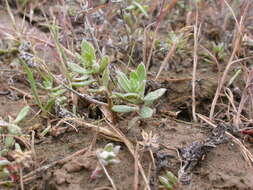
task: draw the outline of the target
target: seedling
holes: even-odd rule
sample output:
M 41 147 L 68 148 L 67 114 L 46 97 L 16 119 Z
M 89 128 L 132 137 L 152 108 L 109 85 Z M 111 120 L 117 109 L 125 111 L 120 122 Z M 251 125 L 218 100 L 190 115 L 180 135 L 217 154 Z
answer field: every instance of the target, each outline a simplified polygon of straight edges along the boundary
M 81 47 L 81 52 L 79 55 L 77 52 L 76 56 L 79 61 L 80 65 L 75 63 L 68 63 L 68 66 L 72 73 L 71 83 L 72 87 L 84 87 L 96 82 L 100 83 L 100 78 L 101 80 L 100 75 L 106 75 L 110 71 L 106 68 L 109 64 L 109 57 L 107 56 L 103 56 L 100 61 L 100 65 L 98 62 L 96 58 L 94 46 L 85 40 L 83 40 Z M 101 82 L 105 85 L 107 85 L 109 79 L 104 77 L 102 77 L 103 82 Z
M 111 109 L 115 112 L 125 113 L 130 112 L 137 112 L 141 118 L 150 118 L 153 114 L 153 109 L 148 106 L 151 106 L 154 101 L 162 96 L 166 91 L 166 89 L 164 88 L 159 89 L 149 93 L 146 95 L 144 95 L 145 91 L 146 79 L 147 78 L 144 64 L 139 64 L 139 65 L 136 70 L 137 71 L 132 71 L 128 78 L 123 72 L 119 71 L 118 70 L 117 81 L 118 85 L 122 92 L 115 92 L 113 93 L 113 97 L 117 97 L 128 103 L 130 103 L 134 105 L 135 106 L 123 105 L 114 105 Z
M 166 43 L 165 44 L 161 44 L 161 50 L 169 51 L 167 50 L 170 49 L 176 44 L 176 48 L 175 51 L 178 55 L 187 54 L 188 50 L 188 41 L 191 35 L 191 27 L 185 27 L 179 30 L 180 31 L 175 31 L 169 32 Z
M 162 188 L 166 189 L 167 190 L 174 190 L 177 184 L 178 179 L 175 176 L 172 172 L 168 171 L 166 171 L 166 176 L 159 176 L 159 180 L 161 184 Z
M 47 103 L 43 106 L 44 108 L 47 112 L 51 112 L 53 106 L 56 106 L 56 101 L 59 105 L 64 106 L 64 103 L 67 98 L 64 95 L 64 93 L 67 91 L 61 85 L 54 87 L 54 83 L 53 78 L 49 75 L 45 75 L 44 73 L 40 73 L 42 78 L 43 79 L 42 84 L 38 84 L 42 89 L 47 91 L 48 92 L 48 96 Z
M 140 22 L 142 16 L 145 16 L 145 18 L 149 18 L 147 11 L 148 7 L 147 5 L 144 5 L 144 1 L 146 0 L 129 0 L 128 3 L 127 7 L 123 9 L 122 10 L 123 15 L 122 15 L 125 22 L 127 26 L 127 29 L 130 34 L 133 34 L 136 30 L 136 26 L 138 26 Z
M 120 149 L 120 146 L 114 146 L 113 143 L 109 143 L 102 149 L 97 150 L 96 154 L 98 159 L 98 163 L 96 168 L 95 169 L 92 173 L 90 178 L 93 179 L 95 179 L 101 176 L 103 170 L 106 170 L 105 166 L 111 165 L 112 164 L 116 164 L 120 163 L 120 161 L 117 157 L 118 154 Z
M 220 62 L 224 61 L 226 54 L 225 50 L 225 46 L 224 43 L 220 43 L 216 44 L 215 42 L 212 42 L 212 52 L 215 57 L 216 58 L 218 62 Z M 204 61 L 208 63 L 213 63 L 213 59 L 212 58 L 209 54 L 205 53 L 204 56 Z
M 16 175 L 14 174 L 16 171 L 16 166 L 14 165 L 10 162 L 4 157 L 15 144 L 16 150 L 18 146 L 19 147 L 20 147 L 18 143 L 15 142 L 14 136 L 21 136 L 22 134 L 21 128 L 18 125 L 18 123 L 22 121 L 26 116 L 29 110 L 29 106 L 25 106 L 19 113 L 17 117 L 13 120 L 10 116 L 9 118 L 9 122 L 7 122 L 3 120 L 0 118 L 0 134 L 4 134 L 5 138 L 4 144 L 4 148 L 1 150 L 0 151 L 0 179 L 4 179 L 10 177 L 13 181 L 16 180 Z
M 127 9 L 124 10 L 132 11 L 134 15 L 135 14 L 137 16 L 141 14 L 143 14 L 147 19 L 148 17 L 147 10 L 148 6 L 143 4 L 144 0 L 131 0 L 131 2 L 129 6 L 125 8 Z
M 114 146 L 113 143 L 111 143 L 107 144 L 104 148 L 105 149 L 99 150 L 97 152 L 97 156 L 98 158 L 104 166 L 106 166 L 110 164 L 116 164 L 120 162 L 120 161 L 117 157 L 118 154 L 120 149 L 120 146 Z
M 0 156 L 15 144 L 15 141 L 14 136 L 18 136 L 22 135 L 22 133 L 21 129 L 17 124 L 24 119 L 27 114 L 29 110 L 29 106 L 25 106 L 19 113 L 15 120 L 13 120 L 10 116 L 9 118 L 9 122 L 7 122 L 3 120 L 0 118 L 0 134 L 7 134 L 6 138 L 5 139 L 5 149 L 1 150 L 0 155 Z

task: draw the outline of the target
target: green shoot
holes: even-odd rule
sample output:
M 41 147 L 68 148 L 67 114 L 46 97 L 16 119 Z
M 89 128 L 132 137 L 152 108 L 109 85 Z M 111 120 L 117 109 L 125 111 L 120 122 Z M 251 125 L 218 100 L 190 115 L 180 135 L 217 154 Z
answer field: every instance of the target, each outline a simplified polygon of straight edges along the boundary
M 35 103 L 39 106 L 41 110 L 45 111 L 45 110 L 40 100 L 38 93 L 36 82 L 34 78 L 33 73 L 28 66 L 23 60 L 20 60 L 22 65 L 23 65 L 25 71 L 27 75 L 28 80 L 30 84 L 32 92 L 32 94 L 35 100 Z
M 116 97 L 122 99 L 122 100 L 135 105 L 136 106 L 120 105 L 114 105 L 111 109 L 115 112 L 125 113 L 130 112 L 137 112 L 140 116 L 142 118 L 148 118 L 152 117 L 153 113 L 153 108 L 152 110 L 149 106 L 153 104 L 154 101 L 162 96 L 166 91 L 166 89 L 164 88 L 159 89 L 149 93 L 150 94 L 144 95 L 147 76 L 146 75 L 146 70 L 144 64 L 139 64 L 139 65 L 136 70 L 137 71 L 132 71 L 128 77 L 122 72 L 119 71 L 117 77 L 118 85 L 122 92 L 114 92 L 112 97 Z
M 105 166 L 109 165 L 110 164 L 116 164 L 120 162 L 120 161 L 117 157 L 118 154 L 120 149 L 120 146 L 114 146 L 113 143 L 111 143 L 107 144 L 104 148 L 105 149 L 99 150 L 97 152 L 97 156 L 101 163 Z
M 159 176 L 159 180 L 163 188 L 165 188 L 167 190 L 174 190 L 177 184 L 178 179 L 175 176 L 172 172 L 168 171 L 166 171 L 166 176 Z

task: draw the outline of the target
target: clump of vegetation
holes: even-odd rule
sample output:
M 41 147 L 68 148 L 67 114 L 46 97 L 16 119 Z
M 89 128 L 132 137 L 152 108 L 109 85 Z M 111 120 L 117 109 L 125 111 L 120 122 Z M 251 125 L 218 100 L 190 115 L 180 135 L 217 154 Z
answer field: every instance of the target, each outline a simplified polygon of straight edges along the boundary
M 101 163 L 105 166 L 109 165 L 110 164 L 118 164 L 120 161 L 117 157 L 118 154 L 120 149 L 120 146 L 114 146 L 113 143 L 110 143 L 108 144 L 104 147 L 105 148 L 97 151 L 97 156 Z
M 112 164 L 116 164 L 120 163 L 120 161 L 117 156 L 118 156 L 119 150 L 120 150 L 120 146 L 114 146 L 114 144 L 112 143 L 108 143 L 103 149 L 99 149 L 96 151 L 97 159 L 98 157 L 98 162 L 97 166 L 93 172 L 92 171 L 91 179 L 94 179 L 99 177 L 102 175 L 103 169 L 106 173 L 107 172 L 105 166 L 111 165 Z
M 9 116 L 9 121 L 7 122 L 1 119 L 0 120 L 0 134 L 5 136 L 5 148 L 0 151 L 0 155 L 2 155 L 8 151 L 15 143 L 14 135 L 15 136 L 20 136 L 22 135 L 22 131 L 20 127 L 19 128 L 18 123 L 22 121 L 26 116 L 29 110 L 29 106 L 26 106 L 19 112 L 18 116 L 14 119 L 10 117 Z
M 97 61 L 94 47 L 90 43 L 85 40 L 84 39 L 81 45 L 81 52 L 80 54 L 76 53 L 76 55 L 80 64 L 81 65 L 79 65 L 75 63 L 69 63 L 68 66 L 71 71 L 72 71 L 71 76 L 71 83 L 72 87 L 80 87 L 87 86 L 91 84 L 96 82 L 100 83 L 101 81 L 100 75 L 105 75 L 104 72 L 108 72 L 107 67 L 109 64 L 109 57 L 107 56 L 103 56 L 99 62 L 98 59 Z M 108 82 L 103 80 L 104 84 Z M 99 90 L 103 90 L 103 87 L 102 89 Z
M 19 156 L 18 157 L 18 153 L 23 153 L 21 149 L 19 144 L 16 142 L 15 137 L 19 137 L 23 135 L 21 128 L 18 125 L 26 116 L 29 110 L 29 106 L 25 106 L 19 113 L 17 117 L 13 120 L 10 116 L 8 122 L 7 122 L 0 118 L 0 133 L 4 139 L 4 146 L 0 151 L 0 179 L 6 179 L 11 177 L 12 181 L 16 181 L 17 177 L 16 173 L 19 165 L 17 164 L 22 164 L 22 163 L 27 157 L 24 159 Z M 11 162 L 7 159 L 7 155 L 11 152 L 13 153 L 13 159 L 16 161 L 12 162 Z M 13 150 L 13 146 L 14 148 L 15 146 L 14 151 Z M 30 158 L 30 153 L 29 155 L 29 160 Z
M 132 112 L 137 112 L 141 118 L 148 118 L 152 117 L 153 113 L 153 109 L 149 107 L 154 103 L 155 99 L 156 100 L 162 96 L 166 91 L 166 89 L 164 88 L 159 89 L 149 93 L 147 95 L 143 94 L 145 93 L 146 79 L 147 79 L 146 72 L 144 64 L 139 64 L 139 65 L 136 70 L 137 71 L 132 71 L 129 76 L 129 77 L 124 73 L 120 71 L 118 71 L 117 78 L 117 83 L 122 92 L 113 92 L 113 97 L 117 97 L 126 102 L 127 103 L 132 104 L 130 105 L 115 105 L 111 108 L 115 112 L 123 113 Z
M 212 45 L 211 50 L 212 53 L 215 58 L 218 62 L 223 62 L 226 56 L 225 47 L 224 43 L 220 43 L 216 44 L 217 43 L 213 42 L 210 44 Z M 207 53 L 205 53 L 203 58 L 206 63 L 214 63 L 213 59 L 211 55 Z
M 167 190 L 173 190 L 175 189 L 178 182 L 178 180 L 176 176 L 171 172 L 170 171 L 166 171 L 166 175 L 164 176 L 159 176 L 159 180 L 163 189 L 164 187 Z
M 38 85 L 42 88 L 40 89 L 42 89 L 48 92 L 47 94 L 48 94 L 47 102 L 44 106 L 44 107 L 47 112 L 51 112 L 53 107 L 57 104 L 55 103 L 57 103 L 62 106 L 65 106 L 65 102 L 67 99 L 66 95 L 65 97 L 64 95 L 66 91 L 67 90 L 63 88 L 62 85 L 56 86 L 55 88 L 54 83 L 53 77 L 49 76 L 51 75 L 46 75 L 42 73 L 41 72 L 42 79 L 42 83 Z

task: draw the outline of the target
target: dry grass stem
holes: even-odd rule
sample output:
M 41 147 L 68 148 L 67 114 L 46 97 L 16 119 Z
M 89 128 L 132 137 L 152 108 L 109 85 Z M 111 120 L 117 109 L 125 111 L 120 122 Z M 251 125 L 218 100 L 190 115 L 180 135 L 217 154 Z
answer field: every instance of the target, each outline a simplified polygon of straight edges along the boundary
M 219 82 L 216 90 L 215 95 L 213 99 L 209 116 L 210 119 L 213 120 L 214 114 L 215 109 L 216 105 L 218 99 L 224 84 L 229 71 L 231 67 L 235 62 L 233 61 L 240 46 L 243 30 L 244 27 L 243 26 L 246 14 L 247 14 L 247 8 L 249 7 L 248 5 L 240 19 L 240 21 L 238 25 L 237 25 L 235 37 L 235 41 L 232 53 L 225 69 L 223 73 L 222 77 Z M 234 14 L 234 13 L 232 9 L 229 10 L 232 12 L 233 16 Z M 235 19 L 235 20 L 237 23 L 239 22 Z M 248 3 L 249 5 L 249 2 Z
M 196 86 L 196 75 L 198 60 L 197 49 L 198 51 L 198 38 L 200 30 L 200 25 L 198 28 L 198 11 L 197 2 L 196 4 L 196 16 L 194 28 L 194 41 L 193 58 L 193 63 L 192 80 L 192 114 L 194 122 L 197 122 L 196 109 L 196 94 L 195 90 Z

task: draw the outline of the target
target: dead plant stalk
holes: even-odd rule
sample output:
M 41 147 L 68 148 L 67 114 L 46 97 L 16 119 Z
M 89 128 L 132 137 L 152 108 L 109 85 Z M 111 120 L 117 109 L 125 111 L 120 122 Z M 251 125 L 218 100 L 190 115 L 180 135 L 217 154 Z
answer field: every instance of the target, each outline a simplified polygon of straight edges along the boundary
M 233 61 L 240 46 L 242 36 L 243 26 L 243 25 L 247 11 L 249 7 L 249 1 L 240 19 L 240 22 L 237 21 L 234 15 L 235 15 L 232 9 L 226 1 L 225 2 L 226 4 L 232 13 L 237 24 L 236 34 L 235 39 L 234 47 L 231 55 L 227 65 L 224 71 L 217 88 L 211 106 L 211 108 L 209 116 L 210 120 L 213 120 L 214 114 L 215 109 L 217 101 L 221 92 L 222 88 L 224 84 L 229 71 L 231 67 L 234 62 Z
M 174 42 L 166 56 L 162 63 L 156 76 L 155 81 L 157 80 L 165 66 L 170 58 L 174 53 L 176 49 L 177 45 L 177 42 Z
M 192 113 L 193 119 L 196 123 L 197 119 L 196 112 L 196 97 L 195 99 L 196 93 L 196 79 L 197 63 L 198 59 L 197 55 L 198 43 L 198 37 L 200 29 L 200 26 L 198 29 L 198 13 L 197 2 L 196 4 L 196 20 L 194 28 L 194 43 L 193 60 L 193 64 L 192 81 Z

